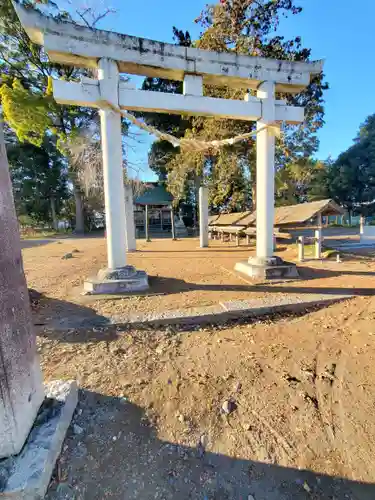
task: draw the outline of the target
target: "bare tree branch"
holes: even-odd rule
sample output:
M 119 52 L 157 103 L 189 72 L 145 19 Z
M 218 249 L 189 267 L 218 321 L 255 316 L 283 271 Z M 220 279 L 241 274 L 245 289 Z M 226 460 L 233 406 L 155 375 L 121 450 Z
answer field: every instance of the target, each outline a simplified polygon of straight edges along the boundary
M 94 18 L 92 23 L 92 27 L 95 27 L 97 23 L 101 21 L 103 19 L 108 15 L 110 14 L 114 14 L 116 11 L 115 9 L 111 8 L 107 8 L 103 13 L 96 16 L 96 18 Z

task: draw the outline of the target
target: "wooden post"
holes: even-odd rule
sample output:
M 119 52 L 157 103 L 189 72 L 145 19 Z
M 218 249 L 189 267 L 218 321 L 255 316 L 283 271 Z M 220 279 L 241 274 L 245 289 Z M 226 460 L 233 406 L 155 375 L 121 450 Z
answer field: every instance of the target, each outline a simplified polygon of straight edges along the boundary
M 145 205 L 145 230 L 146 242 L 150 242 L 151 241 L 149 237 L 149 218 L 148 209 L 148 205 Z
M 321 244 L 322 236 L 321 229 L 317 229 L 315 232 L 315 258 L 317 259 L 321 259 Z
M 176 240 L 175 226 L 174 215 L 173 207 L 172 206 L 170 210 L 171 216 L 171 224 L 172 236 L 172 240 Z
M 246 241 L 247 245 L 250 245 L 250 236 L 248 233 L 246 236 Z
M 304 260 L 304 249 L 305 251 L 304 242 L 304 236 L 299 236 L 297 241 L 298 247 L 298 260 L 299 262 L 303 262 Z
M 316 229 L 315 234 L 315 258 L 317 259 L 321 259 L 321 255 L 322 237 L 322 217 L 320 212 L 317 217 L 318 228 Z
M 207 248 L 209 244 L 208 239 L 208 208 L 208 188 L 203 186 L 199 188 L 199 223 L 200 245 L 201 248 Z
M 125 213 L 126 235 L 126 248 L 128 252 L 132 252 L 136 251 L 136 242 L 135 229 L 133 197 L 132 187 L 129 185 L 125 185 Z
M 361 215 L 360 218 L 360 234 L 362 235 L 364 233 L 365 219 L 363 215 Z
M 240 242 L 239 233 L 236 233 L 236 245 L 237 247 L 240 246 Z

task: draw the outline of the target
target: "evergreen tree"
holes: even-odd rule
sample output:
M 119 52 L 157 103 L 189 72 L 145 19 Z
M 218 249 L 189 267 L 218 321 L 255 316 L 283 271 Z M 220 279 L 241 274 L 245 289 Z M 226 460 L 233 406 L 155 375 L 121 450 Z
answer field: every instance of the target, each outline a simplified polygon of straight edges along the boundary
M 334 199 L 348 210 L 349 214 L 354 210 L 364 215 L 373 214 L 375 205 L 375 114 L 369 116 L 361 126 L 352 146 L 340 154 L 336 161 L 332 162 L 327 162 L 324 170 L 313 183 L 313 190 L 315 193 L 319 184 L 320 189 Z
M 66 166 L 64 158 L 58 151 L 51 139 L 46 138 L 41 148 L 29 143 L 20 143 L 16 141 L 7 145 L 7 151 L 13 188 L 17 216 L 27 215 L 36 221 L 46 223 L 52 222 L 53 229 L 58 230 L 57 217 L 64 201 L 68 196 Z
M 207 6 L 197 20 L 203 30 L 199 40 L 191 42 L 189 35 L 174 28 L 174 34 L 179 44 L 191 44 L 196 47 L 221 52 L 228 52 L 293 61 L 308 61 L 310 57 L 310 50 L 303 47 L 300 36 L 288 41 L 273 34 L 279 25 L 280 17 L 299 14 L 302 9 L 291 0 L 222 0 L 219 3 Z M 187 180 L 193 177 L 205 177 L 210 187 L 211 208 L 235 206 L 242 209 L 250 206 L 251 200 L 254 209 L 256 204 L 256 179 L 255 138 L 207 154 L 186 152 L 170 149 L 168 157 L 161 152 L 166 149 L 160 142 L 153 146 L 150 166 L 164 169 L 168 175 L 168 187 L 177 197 L 182 196 Z M 292 183 L 292 175 L 287 175 L 293 165 L 298 164 L 303 166 L 318 149 L 317 131 L 323 124 L 323 93 L 327 86 L 323 81 L 323 75 L 316 75 L 306 90 L 295 96 L 289 95 L 279 96 L 287 100 L 289 104 L 304 106 L 306 119 L 302 126 L 286 126 L 284 143 L 277 146 L 276 157 L 276 169 L 280 176 L 288 179 Z M 194 117 L 176 122 L 175 117 L 168 121 L 169 115 L 164 115 L 158 122 L 153 114 L 150 121 L 161 130 L 173 132 L 179 124 L 178 133 L 187 137 L 197 137 L 205 141 L 218 140 L 250 132 L 255 129 L 255 123 L 200 117 Z M 243 99 L 245 91 L 223 87 L 205 86 L 204 95 L 234 99 Z M 242 196 L 232 204 L 232 197 L 240 185 L 244 192 Z M 168 82 L 167 87 L 172 91 L 180 92 L 180 84 Z M 163 82 L 159 79 L 156 86 L 163 89 Z M 145 120 L 150 120 L 146 114 Z
M 11 0 L 2 0 L 0 7 L 0 97 L 5 121 L 10 128 L 14 130 L 19 140 L 40 147 L 44 144 L 46 135 L 55 137 L 54 142 L 59 150 L 64 154 L 68 167 L 69 178 L 72 185 L 76 211 L 75 230 L 79 233 L 84 232 L 84 204 L 83 191 L 79 182 L 79 167 L 72 157 L 72 147 L 77 139 L 89 129 L 93 122 L 97 121 L 97 110 L 90 108 L 58 105 L 52 97 L 52 78 L 79 79 L 81 75 L 88 75 L 86 70 L 67 67 L 51 63 L 46 56 L 42 48 L 32 43 L 23 29 L 13 8 Z M 54 3 L 49 1 L 36 3 L 46 3 L 51 9 L 50 14 L 59 19 L 72 21 L 70 14 L 64 11 L 60 11 Z M 23 1 L 29 8 L 34 8 L 34 4 L 28 0 Z M 96 16 L 96 22 L 101 16 Z

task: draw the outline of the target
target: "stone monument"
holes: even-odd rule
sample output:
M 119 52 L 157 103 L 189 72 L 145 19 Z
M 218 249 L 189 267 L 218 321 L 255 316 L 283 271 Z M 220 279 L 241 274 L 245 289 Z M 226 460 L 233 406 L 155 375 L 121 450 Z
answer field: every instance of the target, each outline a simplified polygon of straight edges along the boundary
M 48 486 L 53 467 L 61 449 L 62 442 L 77 402 L 77 389 L 75 383 L 67 382 L 43 385 L 41 369 L 36 348 L 36 339 L 33 327 L 28 292 L 23 267 L 18 223 L 15 211 L 1 121 L 0 121 L 0 312 L 0 459 L 0 498 L 11 499 L 38 499 L 43 497 Z M 35 425 L 39 410 L 48 416 L 43 424 Z M 49 398 L 48 409 L 44 407 L 45 396 Z

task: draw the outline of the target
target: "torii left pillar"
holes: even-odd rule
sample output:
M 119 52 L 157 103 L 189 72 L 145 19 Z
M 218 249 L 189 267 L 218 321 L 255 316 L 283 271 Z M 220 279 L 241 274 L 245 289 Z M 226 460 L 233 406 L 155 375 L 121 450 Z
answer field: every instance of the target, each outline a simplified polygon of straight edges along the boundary
M 127 231 L 130 236 L 129 226 L 126 222 L 126 216 L 133 217 L 133 213 L 126 214 L 126 208 L 129 210 L 129 202 L 126 206 L 125 195 L 122 144 L 121 115 L 119 109 L 119 73 L 117 63 L 112 60 L 105 58 L 98 62 L 98 74 L 100 93 L 103 98 L 103 103 L 110 103 L 111 106 L 100 110 L 102 148 L 106 227 L 107 249 L 108 267 L 100 270 L 96 278 L 86 280 L 84 287 L 86 291 L 95 294 L 103 294 L 142 291 L 148 288 L 148 281 L 147 274 L 143 271 L 137 271 L 133 266 L 127 265 Z

